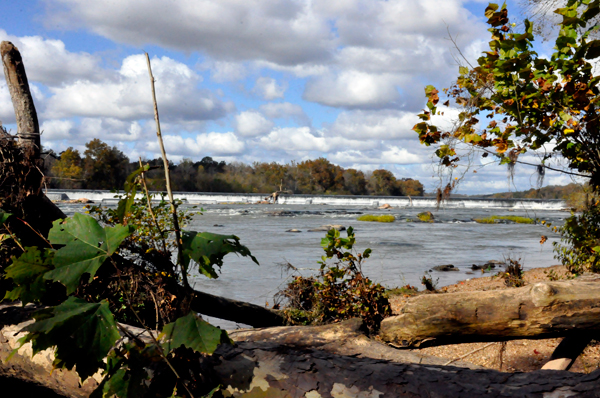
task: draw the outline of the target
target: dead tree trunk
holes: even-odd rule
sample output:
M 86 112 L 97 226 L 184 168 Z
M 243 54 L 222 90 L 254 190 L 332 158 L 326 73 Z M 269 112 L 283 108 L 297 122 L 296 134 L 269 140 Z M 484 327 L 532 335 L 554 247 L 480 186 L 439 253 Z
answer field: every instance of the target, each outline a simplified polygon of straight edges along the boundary
M 515 339 L 532 338 L 537 339 L 568 336 L 585 331 L 589 333 L 600 333 L 600 281 L 587 281 L 579 280 L 540 283 L 516 289 L 422 295 L 411 299 L 403 308 L 400 315 L 388 318 L 382 322 L 380 334 L 383 340 L 402 347 L 422 347 L 447 344 L 492 341 L 503 341 Z
M 41 145 L 38 119 L 21 55 L 18 50 L 11 42 L 3 41 L 0 45 L 0 51 L 4 67 L 4 71 L 7 83 L 15 111 L 17 126 L 17 133 L 20 145 L 23 147 L 28 147 L 32 152 L 33 157 L 39 158 Z

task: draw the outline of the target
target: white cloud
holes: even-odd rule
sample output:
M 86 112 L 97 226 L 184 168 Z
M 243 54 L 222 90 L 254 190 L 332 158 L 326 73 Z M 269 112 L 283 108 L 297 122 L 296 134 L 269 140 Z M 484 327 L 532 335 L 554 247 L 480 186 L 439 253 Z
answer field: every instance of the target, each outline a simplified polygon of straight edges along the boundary
M 236 0 L 182 0 L 175 2 L 156 0 L 123 1 L 99 0 L 91 2 L 86 0 L 55 0 L 47 21 L 48 25 L 73 28 L 85 27 L 98 34 L 118 42 L 138 46 L 151 43 L 177 50 L 206 52 L 214 58 L 226 60 L 259 59 L 290 65 L 328 58 L 334 43 L 334 36 L 331 32 L 327 21 L 314 13 L 309 3 L 302 1 L 268 0 L 249 0 L 241 2 Z
M 216 61 L 212 60 L 202 64 L 202 68 L 210 69 L 211 73 L 211 79 L 214 81 L 219 83 L 237 81 L 247 77 L 248 71 L 242 62 Z
M 272 103 L 264 104 L 259 107 L 260 111 L 270 118 L 272 119 L 276 119 L 280 118 L 285 119 L 291 119 L 300 125 L 304 125 L 311 126 L 311 121 L 300 105 L 294 104 L 287 102 L 283 102 L 281 103 Z
M 350 111 L 342 112 L 330 128 L 330 134 L 356 139 L 415 139 L 418 135 L 411 129 L 418 120 L 416 114 L 411 112 L 395 111 L 368 111 L 356 110 Z
M 248 137 L 261 135 L 269 133 L 274 126 L 273 122 L 266 119 L 261 113 L 254 111 L 246 111 L 235 116 L 235 129 L 237 134 Z
M 44 141 L 49 140 L 56 140 L 65 139 L 69 138 L 72 132 L 74 125 L 73 121 L 69 120 L 48 120 L 43 122 L 40 128 L 42 135 Z
M 362 165 L 373 164 L 381 165 L 402 164 L 409 164 L 420 163 L 424 160 L 416 154 L 410 153 L 407 149 L 394 146 L 392 146 L 375 154 L 366 154 L 362 151 L 354 150 L 337 152 L 329 157 L 329 159 L 335 162 L 343 164 L 358 164 Z
M 312 79 L 307 82 L 303 98 L 308 101 L 318 102 L 323 105 L 335 107 L 360 108 L 380 108 L 393 106 L 399 99 L 399 93 L 396 87 L 396 80 L 393 76 L 369 74 L 354 70 L 344 71 L 336 75 L 328 75 Z
M 276 79 L 265 77 L 259 77 L 252 91 L 256 93 L 266 100 L 272 100 L 278 98 L 284 98 L 284 94 L 287 88 L 287 85 L 277 85 Z
M 234 155 L 243 153 L 245 149 L 245 143 L 239 140 L 234 133 L 230 132 L 224 133 L 210 132 L 196 135 L 195 138 L 187 137 L 183 137 L 179 135 L 164 135 L 163 138 L 167 153 L 178 156 L 189 157 L 198 157 L 220 155 Z M 147 142 L 144 149 L 147 151 L 152 152 L 158 155 L 160 152 L 157 141 Z
M 72 116 L 97 117 L 110 117 L 128 120 L 153 117 L 153 107 L 146 61 L 144 55 L 133 55 L 124 59 L 120 70 L 116 71 L 107 79 L 100 81 L 78 81 L 64 86 L 50 89 L 54 95 L 49 99 L 45 117 L 62 118 Z M 232 105 L 224 103 L 211 93 L 197 88 L 201 78 L 187 66 L 167 57 L 152 59 L 152 67 L 156 82 L 156 94 L 161 119 L 181 121 L 218 119 L 233 109 Z
M 66 50 L 64 42 L 60 40 L 45 39 L 40 36 L 29 36 L 19 37 L 11 35 L 0 28 L 0 39 L 10 41 L 18 48 L 25 64 L 28 80 L 54 86 L 79 80 L 94 79 L 102 76 L 103 72 L 99 65 L 99 58 L 85 52 L 74 53 Z
M 289 152 L 298 151 L 317 151 L 327 153 L 342 147 L 353 149 L 369 149 L 374 148 L 377 144 L 372 142 L 370 143 L 362 141 L 351 140 L 338 137 L 327 138 L 318 133 L 314 134 L 309 127 L 288 127 L 284 128 L 276 128 L 267 135 L 260 138 L 259 143 L 262 147 L 272 150 L 281 150 Z

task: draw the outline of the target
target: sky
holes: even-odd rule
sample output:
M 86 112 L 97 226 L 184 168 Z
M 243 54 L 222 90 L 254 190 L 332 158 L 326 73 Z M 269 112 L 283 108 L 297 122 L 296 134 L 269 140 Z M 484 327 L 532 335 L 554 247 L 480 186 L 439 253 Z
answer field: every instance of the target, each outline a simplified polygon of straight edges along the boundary
M 418 121 L 417 114 L 425 106 L 424 87 L 431 84 L 439 88 L 448 87 L 458 75 L 457 52 L 449 36 L 472 63 L 485 50 L 489 37 L 483 14 L 487 1 L 435 0 L 93 0 L 0 0 L 0 40 L 10 40 L 21 50 L 39 118 L 43 146 L 60 152 L 71 146 L 83 152 L 87 142 L 96 137 L 121 149 L 131 160 L 159 158 L 149 79 L 144 52 L 150 54 L 163 135 L 168 157 L 176 163 L 186 158 L 198 161 L 205 156 L 228 162 L 291 162 L 323 157 L 335 164 L 368 172 L 382 167 L 393 172 L 397 178 L 418 178 L 430 193 L 439 184 L 431 148 L 421 145 L 412 127 Z M 479 194 L 535 188 L 537 179 L 532 167 L 517 165 L 513 182 L 509 182 L 506 167 L 489 165 L 467 175 L 459 186 L 459 194 Z M 0 81 L 0 120 L 11 132 L 16 132 L 14 111 L 3 75 Z M 559 185 L 571 182 L 566 176 L 548 173 L 543 185 Z M 508 1 L 509 11 L 519 9 Z M 478 167 L 484 160 L 476 158 Z

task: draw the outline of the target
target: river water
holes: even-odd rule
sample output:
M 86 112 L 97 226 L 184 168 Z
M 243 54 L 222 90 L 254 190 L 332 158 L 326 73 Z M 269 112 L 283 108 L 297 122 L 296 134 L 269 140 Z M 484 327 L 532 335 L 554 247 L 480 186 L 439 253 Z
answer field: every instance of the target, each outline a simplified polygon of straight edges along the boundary
M 317 271 L 317 262 L 324 253 L 319 242 L 326 232 L 307 232 L 324 225 L 335 224 L 354 227 L 358 250 L 372 248 L 372 256 L 364 263 L 363 270 L 370 278 L 390 288 L 409 284 L 422 288 L 420 281 L 425 272 L 438 265 L 453 264 L 459 271 L 448 272 L 432 271 L 431 275 L 439 287 L 470 278 L 491 275 L 471 270 L 472 264 L 482 265 L 491 260 L 519 259 L 525 269 L 555 265 L 552 243 L 559 237 L 543 225 L 517 224 L 478 224 L 472 219 L 500 215 L 521 216 L 545 220 L 559 226 L 570 213 L 552 210 L 450 209 L 404 207 L 384 210 L 357 206 L 212 204 L 202 206 L 202 215 L 195 215 L 191 223 L 185 229 L 237 235 L 259 261 L 260 267 L 249 259 L 231 254 L 226 256 L 220 277 L 213 281 L 195 273 L 189 281 L 196 289 L 226 297 L 262 305 L 266 303 L 273 304 L 273 297 L 289 279 L 290 275 L 281 264 L 290 263 L 306 275 Z M 355 220 L 362 214 L 388 214 L 396 216 L 396 221 L 392 223 L 362 222 Z M 420 211 L 431 211 L 435 217 L 435 223 L 410 222 Z M 60 205 L 67 214 L 82 210 L 82 205 Z M 539 238 L 543 235 L 548 235 L 548 241 L 542 245 Z M 285 232 L 290 229 L 299 229 L 300 233 Z M 231 324 L 216 322 L 230 328 Z

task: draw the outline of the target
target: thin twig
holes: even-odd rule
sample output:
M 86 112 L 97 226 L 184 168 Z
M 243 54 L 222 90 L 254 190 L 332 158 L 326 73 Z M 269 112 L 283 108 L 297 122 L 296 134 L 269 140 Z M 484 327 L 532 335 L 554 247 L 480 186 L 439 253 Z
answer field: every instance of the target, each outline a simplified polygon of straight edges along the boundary
M 146 172 L 142 171 L 141 178 L 147 200 L 147 204 L 148 210 L 156 226 L 156 227 L 160 234 L 163 247 L 163 252 L 167 254 L 167 251 L 164 234 L 165 233 L 161 228 L 158 222 L 152 209 L 151 202 L 151 198 L 147 186 L 145 178 L 145 173 Z M 139 159 L 140 167 L 143 167 L 141 157 Z
M 473 350 L 461 356 L 454 359 L 448 361 L 441 366 L 446 366 L 454 362 L 462 359 L 474 353 L 484 349 L 494 344 L 495 344 L 495 341 L 484 346 Z
M 7 225 L 4 225 L 4 229 L 5 227 L 6 229 L 15 243 L 20 247 L 23 252 L 25 252 L 25 250 L 24 248 L 18 240 L 18 239 L 12 232 Z
M 179 222 L 177 215 L 177 206 L 174 200 L 171 186 L 169 166 L 163 142 L 160 124 L 154 83 L 155 83 L 151 68 L 151 64 L 149 56 L 147 52 L 145 52 L 151 85 L 151 89 L 154 107 L 154 113 L 157 130 L 157 136 L 162 156 L 165 171 L 166 187 L 171 206 L 174 226 L 177 249 L 177 260 L 181 270 L 183 285 L 189 292 L 190 288 L 187 276 L 187 271 L 183 263 L 183 247 Z
M 15 218 L 23 223 L 28 227 L 42 239 L 48 244 L 50 248 L 53 248 L 52 244 L 41 234 L 27 222 L 24 220 L 18 217 L 15 217 Z

